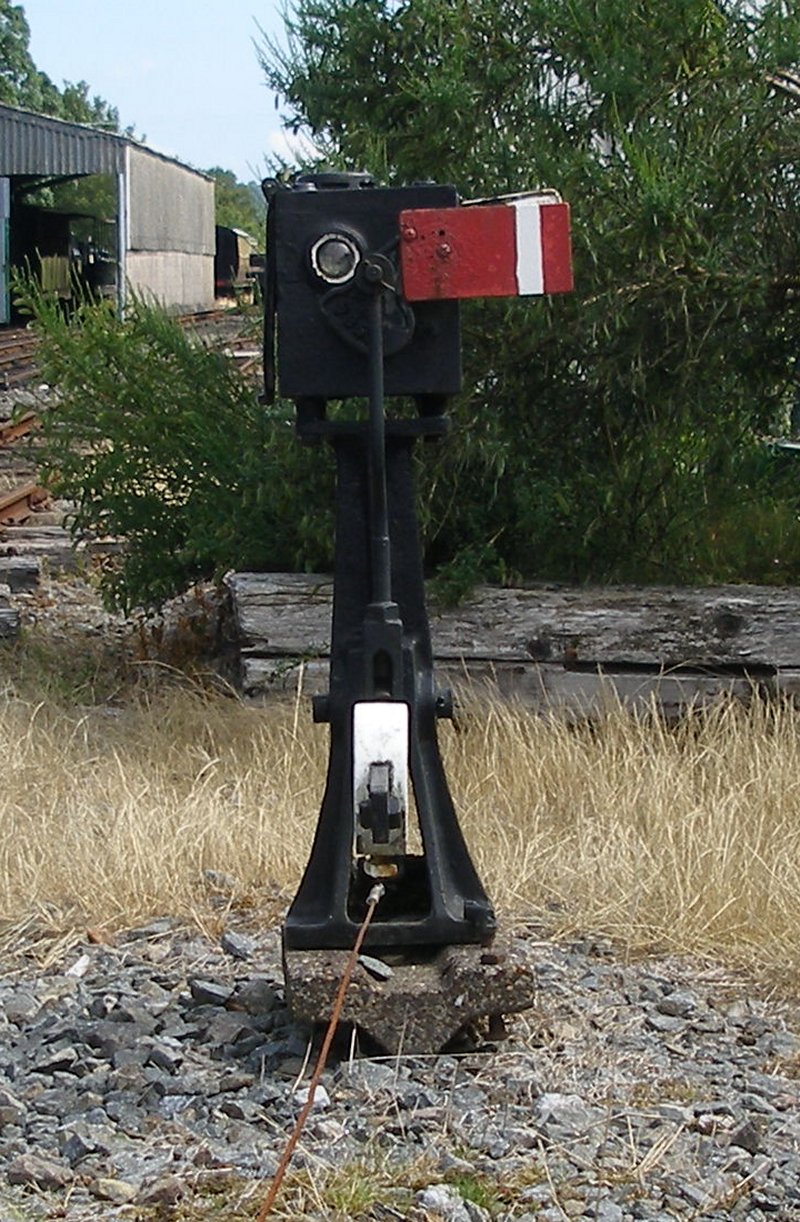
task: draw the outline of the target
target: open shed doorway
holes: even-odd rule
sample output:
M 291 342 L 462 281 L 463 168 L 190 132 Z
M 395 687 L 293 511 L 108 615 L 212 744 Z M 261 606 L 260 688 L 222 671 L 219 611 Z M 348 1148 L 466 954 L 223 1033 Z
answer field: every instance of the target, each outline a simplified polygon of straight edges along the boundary
M 100 174 L 48 179 L 17 176 L 9 179 L 5 248 L 6 254 L 5 301 L 0 309 L 4 322 L 21 322 L 10 288 L 14 273 L 33 274 L 45 292 L 55 297 L 69 312 L 84 295 L 115 298 L 117 294 L 117 226 L 114 219 L 116 211 L 116 182 L 111 175 Z

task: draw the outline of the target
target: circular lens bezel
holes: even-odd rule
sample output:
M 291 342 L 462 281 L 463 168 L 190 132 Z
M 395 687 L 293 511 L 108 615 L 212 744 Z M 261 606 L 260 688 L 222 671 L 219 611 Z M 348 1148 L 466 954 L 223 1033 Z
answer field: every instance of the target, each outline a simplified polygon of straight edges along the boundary
M 348 283 L 354 278 L 362 257 L 362 252 L 356 240 L 351 234 L 341 230 L 326 232 L 314 241 L 309 253 L 311 269 L 315 276 L 326 284 L 335 287 Z M 325 244 L 332 241 L 343 243 L 349 248 L 353 256 L 352 268 L 344 275 L 337 277 L 332 277 L 323 271 L 319 262 L 319 255 Z

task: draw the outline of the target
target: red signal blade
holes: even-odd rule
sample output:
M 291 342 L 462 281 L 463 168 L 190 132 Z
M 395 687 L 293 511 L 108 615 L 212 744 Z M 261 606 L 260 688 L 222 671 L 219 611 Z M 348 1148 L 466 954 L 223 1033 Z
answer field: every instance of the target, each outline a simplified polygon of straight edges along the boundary
M 507 202 L 438 209 L 412 209 L 400 213 L 400 249 L 404 296 L 410 301 L 562 293 L 573 288 L 570 237 L 569 204 L 535 197 L 523 197 Z

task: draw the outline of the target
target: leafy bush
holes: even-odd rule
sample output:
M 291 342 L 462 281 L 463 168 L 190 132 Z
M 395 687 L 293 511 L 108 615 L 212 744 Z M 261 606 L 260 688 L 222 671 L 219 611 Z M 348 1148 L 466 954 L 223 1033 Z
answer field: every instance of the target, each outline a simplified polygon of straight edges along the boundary
M 70 319 L 31 283 L 17 287 L 19 298 L 32 315 L 41 340 L 39 354 L 43 376 L 58 389 L 58 407 L 45 413 L 40 458 L 48 485 L 74 504 L 74 530 L 125 538 L 121 562 L 103 570 L 101 578 L 107 603 L 123 608 L 158 605 L 197 579 L 213 577 L 230 568 L 285 571 L 330 567 L 333 541 L 333 468 L 326 448 L 309 451 L 294 439 L 291 406 L 262 407 L 232 359 L 201 346 L 173 317 L 137 298 L 121 322 L 107 303 L 84 301 Z M 436 599 L 448 605 L 458 601 L 478 582 L 544 577 L 558 580 L 737 581 L 788 582 L 800 578 L 800 474 L 789 456 L 771 452 L 753 436 L 747 446 L 687 431 L 680 449 L 652 445 L 638 467 L 616 471 L 616 483 L 590 467 L 547 471 L 523 446 L 484 447 L 496 420 L 476 419 L 459 444 L 425 449 L 420 466 L 422 515 Z M 647 474 L 654 492 L 643 509 L 634 482 Z
M 17 286 L 21 305 L 31 314 L 40 337 L 39 362 L 44 379 L 58 388 L 57 406 L 44 415 L 42 468 L 49 487 L 74 504 L 74 530 L 125 538 L 122 562 L 103 573 L 106 600 L 115 606 L 156 605 L 198 579 L 211 577 L 230 568 L 284 570 L 329 564 L 332 538 L 330 469 L 322 452 L 310 457 L 293 439 L 290 411 L 279 405 L 271 411 L 259 405 L 254 387 L 239 372 L 233 359 L 202 346 L 173 318 L 154 305 L 134 296 L 122 321 L 109 304 L 84 299 L 70 319 L 31 282 Z

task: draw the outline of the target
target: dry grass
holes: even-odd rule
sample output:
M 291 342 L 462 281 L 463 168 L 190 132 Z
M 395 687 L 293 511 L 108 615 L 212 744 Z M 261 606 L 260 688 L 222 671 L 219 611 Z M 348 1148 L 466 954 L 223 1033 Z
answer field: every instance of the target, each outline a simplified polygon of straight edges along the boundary
M 601 723 L 572 729 L 562 721 L 537 719 L 521 710 L 495 708 L 475 722 L 448 753 L 449 774 L 458 779 L 459 804 L 480 866 L 506 907 L 515 911 L 560 911 L 570 925 L 606 933 L 632 946 L 723 955 L 800 973 L 800 714 L 789 705 L 756 701 L 748 709 L 732 701 L 669 728 L 656 718 L 636 719 L 618 707 L 609 710 Z
M 777 970 L 800 979 L 800 715 L 788 706 L 756 703 L 749 709 L 727 704 L 672 729 L 611 709 L 601 722 L 575 728 L 506 706 L 466 712 L 458 730 L 443 725 L 442 740 L 451 786 L 476 863 L 503 916 L 607 934 L 637 948 L 700 952 Z M 146 690 L 120 704 L 87 705 L 9 684 L 0 696 L 0 734 L 4 759 L 0 807 L 0 918 L 9 930 L 36 921 L 58 928 L 123 925 L 155 913 L 196 915 L 205 907 L 204 871 L 217 870 L 236 879 L 235 901 L 260 907 L 263 897 L 291 894 L 305 862 L 322 795 L 327 749 L 325 730 L 313 727 L 305 701 L 258 709 L 187 683 Z

